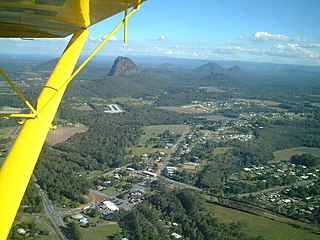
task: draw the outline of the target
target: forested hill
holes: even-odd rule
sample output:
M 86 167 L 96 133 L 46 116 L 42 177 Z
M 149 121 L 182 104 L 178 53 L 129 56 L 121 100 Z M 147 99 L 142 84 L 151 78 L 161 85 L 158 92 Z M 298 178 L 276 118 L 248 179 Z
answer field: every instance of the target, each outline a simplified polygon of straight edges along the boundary
M 70 89 L 72 95 L 81 95 L 82 90 L 95 97 L 109 98 L 113 98 L 121 96 L 130 96 L 138 98 L 143 97 L 156 95 L 169 88 L 167 83 L 158 79 L 154 79 L 142 74 L 136 74 L 128 77 L 106 77 L 96 80 L 79 82 L 74 84 L 74 88 Z
M 221 73 L 214 73 L 216 74 L 211 74 L 199 80 L 199 83 L 205 85 L 211 85 L 219 87 L 232 87 L 236 85 L 238 83 L 235 78 L 232 77 L 228 75 Z
M 227 73 L 227 71 L 222 67 L 216 63 L 212 62 L 205 64 L 193 70 L 193 72 L 200 74 L 208 75 L 210 74 L 223 73 Z

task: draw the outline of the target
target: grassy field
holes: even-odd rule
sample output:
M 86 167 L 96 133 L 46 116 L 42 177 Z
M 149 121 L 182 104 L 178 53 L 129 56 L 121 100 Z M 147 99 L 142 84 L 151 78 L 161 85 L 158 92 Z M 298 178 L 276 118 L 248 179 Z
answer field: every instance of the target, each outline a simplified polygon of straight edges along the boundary
M 108 236 L 120 232 L 121 230 L 120 226 L 118 224 L 100 223 L 102 224 L 97 224 L 97 226 L 95 227 L 84 228 L 80 228 L 81 235 L 81 239 L 85 240 L 90 239 L 101 240 L 105 240 L 107 235 Z
M 299 147 L 301 148 L 297 148 L 287 149 L 281 150 L 274 152 L 274 160 L 271 162 L 276 162 L 289 160 L 293 155 L 300 155 L 306 153 L 314 155 L 320 157 L 320 148 L 315 148 Z
M 314 102 L 310 104 L 313 106 L 320 107 L 320 102 Z
M 103 193 L 104 193 L 111 196 L 115 196 L 119 194 L 118 190 L 117 192 L 115 188 L 116 187 L 107 187 L 104 191 L 103 189 Z
M 214 148 L 213 152 L 211 152 L 215 155 L 220 155 L 225 153 L 231 150 L 233 148 L 231 147 L 222 147 L 218 148 Z
M 253 103 L 262 104 L 270 106 L 277 106 L 281 103 L 278 102 L 266 100 L 250 99 L 244 99 L 238 98 L 240 99 L 235 99 L 235 100 L 249 103 Z
M 159 151 L 168 152 L 166 153 L 170 152 L 170 149 L 154 148 L 153 149 L 152 144 L 149 144 L 148 141 L 151 138 L 157 137 L 160 134 L 167 130 L 180 134 L 182 134 L 188 131 L 189 130 L 189 126 L 185 125 L 156 125 L 152 126 L 147 126 L 143 127 L 144 135 L 141 136 L 138 146 L 142 146 L 141 147 L 137 147 L 137 146 L 132 148 L 133 154 L 137 155 L 141 155 L 147 153 L 147 154 Z
M 287 224 L 272 220 L 262 217 L 247 213 L 232 209 L 219 206 L 212 204 L 208 204 L 210 208 L 214 210 L 215 215 L 221 222 L 225 222 L 240 221 L 245 223 L 248 231 L 251 235 L 256 236 L 261 236 L 265 239 L 280 240 L 288 239 L 293 240 L 302 240 L 300 239 L 309 240 L 314 240 L 319 239 L 319 235 L 314 234 L 306 230 L 300 229 L 295 228 Z

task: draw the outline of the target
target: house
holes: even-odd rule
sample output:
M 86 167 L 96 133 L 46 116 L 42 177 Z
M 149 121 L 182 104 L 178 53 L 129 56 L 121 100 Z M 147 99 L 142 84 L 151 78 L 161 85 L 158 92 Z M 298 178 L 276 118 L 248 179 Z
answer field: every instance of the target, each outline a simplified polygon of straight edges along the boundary
M 82 224 L 87 224 L 88 223 L 88 219 L 86 218 L 81 214 L 78 214 L 71 216 L 72 219 L 77 220 Z
M 25 229 L 21 228 L 20 228 L 16 231 L 21 235 L 25 235 L 27 232 Z
M 118 179 L 119 181 L 121 178 L 122 177 L 118 174 L 114 174 L 114 178 Z
M 75 220 L 79 220 L 84 217 L 82 214 L 75 214 L 77 215 L 72 215 L 71 218 Z
M 79 221 L 80 223 L 85 225 L 86 224 L 88 223 L 88 219 L 84 217 L 80 218 Z
M 166 146 L 169 148 L 173 147 L 175 145 L 171 143 L 166 143 Z
M 189 170 L 195 170 L 199 164 L 198 163 L 188 162 L 186 163 L 184 163 L 183 168 Z
M 96 186 L 96 187 L 98 191 L 101 191 L 105 189 L 106 187 L 99 185 Z
M 178 168 L 177 167 L 167 166 L 166 169 L 169 174 L 173 174 L 176 170 L 177 171 Z
M 157 174 L 149 171 L 143 171 L 142 174 L 148 176 L 150 176 L 156 178 L 157 176 Z
M 179 239 L 183 237 L 179 234 L 174 232 L 174 233 L 171 234 L 171 237 L 172 235 L 175 239 Z

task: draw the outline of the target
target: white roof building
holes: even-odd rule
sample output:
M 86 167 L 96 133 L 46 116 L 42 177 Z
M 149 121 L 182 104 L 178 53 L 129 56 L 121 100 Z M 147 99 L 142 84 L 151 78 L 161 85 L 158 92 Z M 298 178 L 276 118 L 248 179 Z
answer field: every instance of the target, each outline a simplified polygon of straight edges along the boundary
M 183 237 L 179 234 L 174 232 L 175 233 L 173 233 L 170 235 L 177 239 L 179 239 Z
M 109 209 L 109 210 L 113 212 L 114 211 L 116 211 L 120 209 L 113 203 L 109 201 L 104 201 L 103 203 L 105 207 Z
M 143 171 L 142 173 L 146 175 L 151 176 L 155 178 L 157 177 L 157 174 L 149 171 Z

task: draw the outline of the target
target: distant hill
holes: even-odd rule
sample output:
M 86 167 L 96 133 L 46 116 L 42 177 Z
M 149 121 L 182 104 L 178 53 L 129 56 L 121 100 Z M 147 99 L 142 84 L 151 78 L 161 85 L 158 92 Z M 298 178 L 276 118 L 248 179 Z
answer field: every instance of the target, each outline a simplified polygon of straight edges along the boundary
M 224 68 L 217 64 L 213 62 L 212 62 L 205 64 L 193 70 L 193 72 L 200 74 L 204 74 L 206 75 L 211 74 L 222 73 L 226 73 L 226 70 Z
M 233 73 L 244 73 L 244 71 L 237 65 L 236 65 L 232 67 L 227 70 L 228 72 Z
M 199 80 L 199 81 L 201 84 L 217 86 L 218 87 L 233 87 L 237 82 L 233 77 L 222 73 L 217 73 L 215 74 L 211 74 Z
M 38 69 L 41 71 L 52 71 L 56 65 L 59 60 L 59 58 L 56 58 L 52 59 L 37 66 L 37 70 Z
M 119 77 L 126 77 L 140 73 L 140 71 L 137 65 L 130 59 L 126 57 L 120 57 L 117 57 L 108 75 L 108 76 Z
M 175 68 L 175 66 L 169 63 L 163 63 L 165 64 L 161 64 L 159 67 L 159 68 L 166 69 L 171 69 Z

